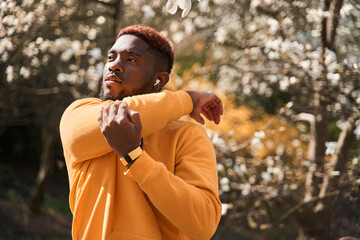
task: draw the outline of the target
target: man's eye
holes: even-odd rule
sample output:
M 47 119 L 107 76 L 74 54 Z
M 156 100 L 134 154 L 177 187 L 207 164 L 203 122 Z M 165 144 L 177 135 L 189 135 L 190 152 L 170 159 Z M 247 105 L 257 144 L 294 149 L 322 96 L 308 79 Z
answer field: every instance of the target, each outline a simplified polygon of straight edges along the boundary
M 132 63 L 137 62 L 136 58 L 132 57 L 129 57 L 128 56 L 127 61 Z

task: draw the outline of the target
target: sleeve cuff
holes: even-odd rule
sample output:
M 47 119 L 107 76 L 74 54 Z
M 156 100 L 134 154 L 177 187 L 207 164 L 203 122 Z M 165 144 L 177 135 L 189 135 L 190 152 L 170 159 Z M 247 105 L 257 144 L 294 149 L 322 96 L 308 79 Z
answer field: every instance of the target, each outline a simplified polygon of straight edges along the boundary
M 141 186 L 146 183 L 147 179 L 148 179 L 152 176 L 157 174 L 158 169 L 157 165 L 162 163 L 156 161 L 149 156 L 144 149 L 143 152 L 140 157 L 136 160 L 126 172 L 124 172 L 124 175 L 128 176 L 134 180 L 140 186 Z
M 185 91 L 182 91 L 180 90 L 175 92 L 179 99 L 179 106 L 183 106 L 183 115 L 187 115 L 191 113 L 193 109 L 193 105 L 192 100 L 189 94 Z

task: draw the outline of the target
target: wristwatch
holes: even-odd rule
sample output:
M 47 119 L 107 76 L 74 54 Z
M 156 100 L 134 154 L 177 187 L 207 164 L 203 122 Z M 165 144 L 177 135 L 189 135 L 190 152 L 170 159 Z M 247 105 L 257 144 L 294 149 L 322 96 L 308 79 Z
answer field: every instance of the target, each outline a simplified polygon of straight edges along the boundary
M 120 158 L 121 163 L 125 166 L 127 166 L 129 164 L 134 162 L 142 153 L 143 138 L 142 140 L 141 138 L 140 144 L 139 146 L 124 156 Z

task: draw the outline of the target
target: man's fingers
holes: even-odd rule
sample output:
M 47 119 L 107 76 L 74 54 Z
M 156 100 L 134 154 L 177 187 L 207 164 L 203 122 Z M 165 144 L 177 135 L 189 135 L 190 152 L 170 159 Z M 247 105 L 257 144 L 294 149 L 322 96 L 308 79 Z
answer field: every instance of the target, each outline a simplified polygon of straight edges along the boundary
M 193 111 L 190 115 L 193 119 L 202 124 L 204 124 L 205 120 L 201 117 L 200 113 L 210 121 L 214 121 L 217 124 L 219 124 L 221 118 L 221 114 L 222 116 L 224 111 L 222 102 L 220 98 L 212 92 L 198 91 L 200 92 L 194 91 L 187 91 L 191 98 L 192 98 L 193 104 Z
M 220 115 L 223 114 L 219 112 L 222 111 L 222 108 L 219 109 L 219 105 L 218 105 L 214 103 L 215 104 L 213 104 L 209 107 L 211 107 L 211 110 L 214 116 L 213 120 L 215 124 L 219 124 L 220 120 Z
M 119 106 L 117 115 L 121 118 L 119 119 L 126 119 L 127 121 L 128 114 L 127 103 L 125 102 L 121 102 Z
M 214 122 L 217 124 L 219 124 L 220 120 L 220 115 L 223 114 L 219 112 L 222 111 L 222 108 L 219 109 L 219 106 L 222 106 L 222 104 L 218 105 L 215 103 L 211 106 L 212 108 L 212 110 L 214 114 Z
M 214 115 L 211 108 L 209 107 L 202 107 L 201 112 L 208 120 L 213 121 L 214 119 Z
M 216 104 L 217 104 L 217 108 L 220 115 L 223 115 L 223 106 L 222 101 L 218 96 L 215 100 Z
M 111 107 L 110 105 L 109 113 L 109 117 L 113 119 L 117 114 L 119 106 L 118 105 L 114 103 L 110 103 Z
M 103 115 L 104 109 L 105 108 L 101 107 L 99 112 L 98 119 L 97 119 L 101 130 L 102 132 L 104 128 L 103 127 Z
M 209 120 L 211 121 L 212 120 L 210 115 L 205 108 L 202 108 L 202 109 L 201 113 Z
M 219 124 L 220 123 L 221 115 L 223 115 L 223 106 L 222 102 L 220 98 L 216 96 L 216 97 L 212 103 L 210 105 L 211 109 L 214 114 L 214 118 L 213 121 L 217 124 Z
M 137 130 L 141 131 L 142 129 L 142 125 L 140 117 L 140 114 L 137 112 L 129 109 L 128 111 L 128 115 L 130 119 L 135 126 Z
M 203 113 L 205 117 L 211 121 L 214 121 L 214 123 L 219 124 L 221 116 L 223 113 L 223 108 L 221 100 L 217 97 L 213 101 L 202 107 L 202 115 Z
M 98 118 L 97 119 L 99 123 L 102 123 L 103 121 L 103 107 L 101 107 L 99 111 Z
M 221 115 L 223 114 L 223 106 L 222 101 L 219 97 L 215 96 L 215 97 L 209 105 L 212 105 L 210 106 L 214 109 L 216 108 L 218 113 Z
M 215 114 L 215 119 L 214 120 L 215 124 L 219 124 L 220 122 L 220 116 L 218 113 L 216 116 Z

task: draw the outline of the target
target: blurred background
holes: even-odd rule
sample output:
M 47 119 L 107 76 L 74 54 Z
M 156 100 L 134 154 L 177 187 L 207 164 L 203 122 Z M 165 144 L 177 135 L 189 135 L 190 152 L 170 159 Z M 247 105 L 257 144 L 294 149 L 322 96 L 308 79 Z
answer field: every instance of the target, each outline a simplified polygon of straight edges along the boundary
M 58 131 L 59 121 L 64 110 L 74 99 L 98 96 L 106 53 L 114 42 L 118 31 L 123 27 L 134 24 L 143 24 L 156 28 L 172 42 L 176 57 L 176 63 L 168 86 L 169 90 L 208 90 L 216 92 L 223 100 L 225 112 L 220 125 L 206 124 L 205 128 L 216 149 L 218 165 L 220 196 L 223 206 L 222 218 L 213 239 L 338 239 L 344 236 L 360 237 L 360 61 L 360 2 L 356 0 L 295 1 L 291 0 L 194 0 L 190 11 L 189 0 L 169 1 L 186 5 L 187 15 L 180 9 L 173 15 L 168 13 L 165 0 L 60 0 L 2 0 L 0 6 L 0 239 L 71 239 L 71 215 L 68 204 L 68 180 Z

